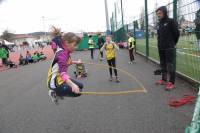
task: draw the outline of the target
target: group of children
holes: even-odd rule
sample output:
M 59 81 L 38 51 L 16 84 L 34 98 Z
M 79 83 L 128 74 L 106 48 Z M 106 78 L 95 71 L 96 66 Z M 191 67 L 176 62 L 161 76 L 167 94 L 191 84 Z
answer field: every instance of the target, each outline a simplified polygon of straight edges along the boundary
M 62 35 L 60 29 L 53 27 L 53 31 L 52 32 L 54 36 L 51 43 L 52 48 L 54 51 L 55 55 L 49 69 L 48 74 L 47 82 L 49 90 L 49 95 L 52 101 L 57 104 L 58 103 L 58 99 L 67 96 L 77 97 L 80 96 L 83 88 L 83 84 L 80 82 L 70 77 L 67 72 L 69 66 L 75 64 L 78 70 L 82 70 L 83 73 L 79 72 L 75 72 L 76 76 L 76 77 L 84 75 L 86 78 L 87 74 L 84 70 L 85 69 L 82 61 L 80 60 L 76 61 L 72 61 L 71 58 L 70 54 L 75 50 L 78 44 L 81 40 L 82 39 L 75 34 L 70 32 Z M 111 36 L 107 36 L 106 38 L 106 42 L 101 46 L 100 50 L 101 54 L 105 50 L 107 62 L 109 66 L 109 70 L 110 76 L 109 80 L 112 81 L 113 79 L 113 72 L 114 70 L 115 78 L 116 82 L 120 82 L 117 71 L 116 64 L 116 50 L 119 50 L 119 48 L 115 43 L 111 41 Z M 91 38 L 91 36 L 90 35 L 89 44 L 89 48 L 91 51 L 91 57 L 93 58 L 94 43 Z
M 109 80 L 112 81 L 113 79 L 113 70 L 115 75 L 116 81 L 116 82 L 120 82 L 117 71 L 116 66 L 116 50 L 120 50 L 119 49 L 118 45 L 117 45 L 112 41 L 111 36 L 107 36 L 106 39 L 106 41 L 105 42 L 103 38 L 100 34 L 98 41 L 98 44 L 101 56 L 100 61 L 104 60 L 103 59 L 103 52 L 104 50 L 106 54 L 106 58 L 109 68 L 109 72 L 110 76 Z M 128 47 L 130 60 L 129 64 L 133 64 L 135 62 L 134 51 L 136 43 L 135 39 L 133 38 L 131 33 L 129 33 L 128 36 Z M 91 52 L 91 59 L 94 59 L 94 43 L 92 37 L 93 36 L 89 36 L 89 40 L 88 42 L 89 48 Z
M 106 59 L 109 67 L 109 72 L 110 76 L 109 80 L 112 81 L 113 79 L 113 71 L 114 71 L 116 82 L 120 82 L 117 71 L 116 66 L 116 50 L 119 50 L 119 48 L 113 41 L 112 43 L 111 36 L 107 36 L 106 39 L 106 43 L 104 40 L 102 36 L 100 34 L 99 40 L 98 38 L 98 43 L 101 56 L 100 59 L 102 62 L 103 58 L 103 51 L 105 50 L 106 55 Z M 89 48 L 91 52 L 91 59 L 94 59 L 94 53 L 95 45 L 91 35 L 89 36 L 89 40 L 88 42 Z
M 37 51 L 33 53 L 35 54 L 31 55 L 31 54 L 28 50 L 26 53 L 26 57 L 24 58 L 22 54 L 20 54 L 19 61 L 19 65 L 26 65 L 30 63 L 35 63 L 41 61 L 46 60 L 47 57 L 43 54 L 43 52 L 38 53 L 40 52 Z
M 19 59 L 19 65 L 27 65 L 28 63 L 32 63 L 44 60 L 46 60 L 47 57 L 42 53 L 44 52 L 40 52 L 40 54 L 37 50 L 32 56 L 28 50 L 26 53 L 26 57 L 24 58 L 22 54 L 20 54 Z M 17 64 L 10 60 L 9 57 L 9 51 L 11 51 L 11 50 L 8 46 L 1 44 L 0 45 L 0 58 L 2 58 L 2 64 L 7 67 L 14 68 L 18 67 L 17 66 Z

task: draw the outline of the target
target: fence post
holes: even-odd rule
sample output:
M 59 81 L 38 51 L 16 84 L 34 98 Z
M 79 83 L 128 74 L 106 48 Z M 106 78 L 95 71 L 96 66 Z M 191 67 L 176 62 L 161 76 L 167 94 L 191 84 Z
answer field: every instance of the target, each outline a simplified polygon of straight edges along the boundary
M 186 128 L 185 133 L 199 133 L 200 131 L 200 88 L 199 86 L 199 91 L 196 103 L 196 106 L 195 107 L 193 116 L 192 121 L 189 127 Z
M 124 1 L 120 0 L 121 6 L 121 11 L 122 23 L 123 28 L 124 26 L 124 19 L 123 6 L 123 2 Z
M 147 60 L 149 56 L 149 36 L 148 23 L 148 5 L 147 0 L 145 0 L 145 20 L 146 34 L 146 56 Z
M 110 33 L 109 19 L 108 13 L 108 9 L 107 0 L 104 0 L 105 8 L 106 21 L 107 31 L 106 30 L 108 36 Z
M 120 4 L 121 4 L 121 19 L 123 19 L 121 20 L 122 21 L 122 28 L 124 28 L 122 29 L 123 30 L 122 32 L 123 32 L 124 35 L 123 35 L 123 41 L 125 41 L 127 37 L 126 37 L 126 29 L 125 29 L 125 25 L 124 24 L 123 0 L 120 0 Z M 124 40 L 125 39 L 125 40 Z
M 137 51 L 137 47 L 136 36 L 136 21 L 133 21 L 133 31 L 134 29 L 133 33 L 134 31 L 133 36 L 134 38 L 136 43 L 135 47 L 135 51 Z
M 115 17 L 114 15 L 115 19 L 115 27 L 116 25 L 115 29 L 117 30 L 118 29 L 117 20 L 117 10 L 116 3 L 114 3 L 115 9 Z
M 177 0 L 173 0 L 173 17 L 176 21 L 177 19 Z

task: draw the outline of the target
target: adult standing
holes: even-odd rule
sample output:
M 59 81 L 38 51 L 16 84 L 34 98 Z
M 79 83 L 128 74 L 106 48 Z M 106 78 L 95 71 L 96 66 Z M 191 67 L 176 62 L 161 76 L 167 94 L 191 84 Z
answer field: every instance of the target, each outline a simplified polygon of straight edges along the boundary
M 105 41 L 102 35 L 100 33 L 98 39 L 98 44 L 100 52 L 101 57 L 100 60 L 101 62 L 103 59 L 103 51 L 101 51 L 102 46 L 104 45 Z
M 168 12 L 166 7 L 164 5 L 156 10 L 156 13 L 158 17 L 159 21 L 157 29 L 158 35 L 158 48 L 160 60 L 160 64 L 162 71 L 162 79 L 157 82 L 158 85 L 166 85 L 166 90 L 170 90 L 174 89 L 175 80 L 176 74 L 175 76 L 176 66 L 176 44 L 177 44 L 179 39 L 180 33 L 178 29 L 178 24 L 176 20 L 169 18 L 167 12 Z M 169 74 L 169 81 L 168 78 L 168 72 Z
M 134 52 L 133 53 L 135 46 L 136 42 L 134 38 L 133 38 L 131 33 L 129 33 L 128 36 L 128 46 L 129 52 L 130 60 L 129 64 L 131 64 L 135 61 Z

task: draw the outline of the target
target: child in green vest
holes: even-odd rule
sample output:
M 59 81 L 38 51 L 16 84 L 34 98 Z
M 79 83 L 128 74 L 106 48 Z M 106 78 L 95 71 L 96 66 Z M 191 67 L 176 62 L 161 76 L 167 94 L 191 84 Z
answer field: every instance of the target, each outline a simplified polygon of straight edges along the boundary
M 89 37 L 89 41 L 88 42 L 89 48 L 91 52 L 91 58 L 93 61 L 94 57 L 94 51 L 95 45 L 91 35 Z
M 6 50 L 4 48 L 0 48 L 0 57 L 2 60 L 2 64 L 5 65 L 6 65 L 8 57 L 7 55 L 8 55 Z
M 134 52 L 133 52 L 135 47 L 135 43 L 136 43 L 135 39 L 133 38 L 131 33 L 129 33 L 128 36 L 129 37 L 128 40 L 128 46 L 129 52 L 130 60 L 129 64 L 131 64 L 135 62 Z

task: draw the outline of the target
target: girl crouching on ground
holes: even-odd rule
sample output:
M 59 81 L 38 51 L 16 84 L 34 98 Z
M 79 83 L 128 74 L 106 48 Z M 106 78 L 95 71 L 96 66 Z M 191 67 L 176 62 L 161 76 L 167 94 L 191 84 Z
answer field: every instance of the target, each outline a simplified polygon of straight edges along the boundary
M 49 91 L 49 95 L 53 102 L 57 103 L 58 102 L 58 98 L 56 97 L 62 97 L 66 96 L 75 97 L 80 96 L 80 92 L 81 92 L 83 88 L 83 84 L 73 79 L 71 79 L 67 72 L 69 66 L 73 64 L 81 64 L 81 62 L 79 61 L 71 61 L 70 56 L 70 55 L 75 49 L 77 45 L 80 41 L 81 39 L 73 33 L 67 33 L 62 36 L 62 44 L 63 48 L 59 47 L 58 48 L 52 63 L 49 69 L 48 76 L 48 86 L 50 90 Z

